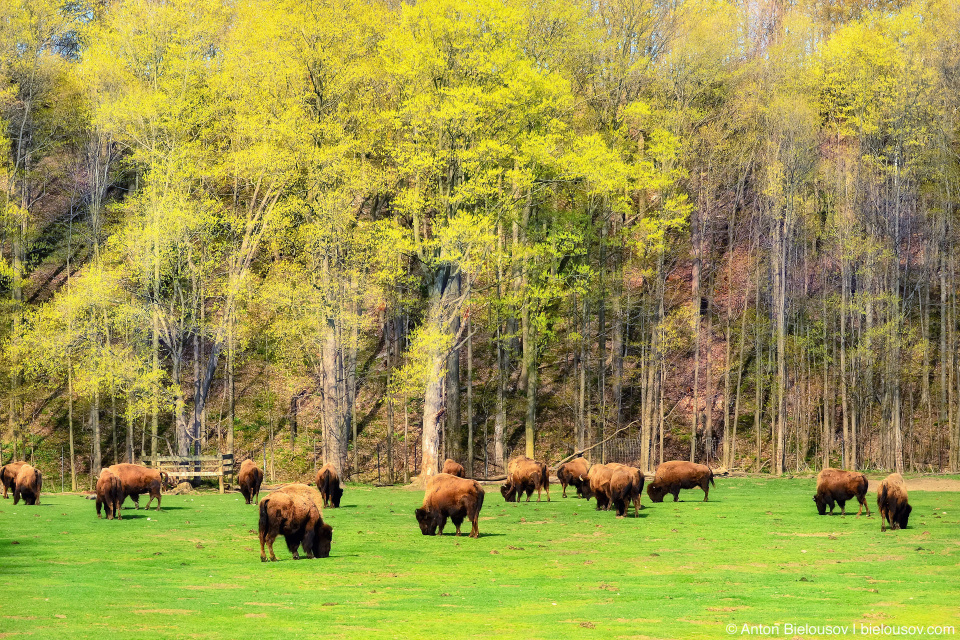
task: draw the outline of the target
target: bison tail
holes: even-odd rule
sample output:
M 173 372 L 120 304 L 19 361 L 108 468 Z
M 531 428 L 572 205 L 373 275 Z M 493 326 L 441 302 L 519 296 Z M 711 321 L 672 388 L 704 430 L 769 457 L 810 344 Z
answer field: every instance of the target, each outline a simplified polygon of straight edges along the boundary
M 713 470 L 711 469 L 710 468 L 710 473 L 709 480 L 711 485 L 715 487 L 714 476 Z
M 268 505 L 269 497 L 260 501 L 259 506 L 259 532 L 261 536 L 268 531 L 269 527 Z

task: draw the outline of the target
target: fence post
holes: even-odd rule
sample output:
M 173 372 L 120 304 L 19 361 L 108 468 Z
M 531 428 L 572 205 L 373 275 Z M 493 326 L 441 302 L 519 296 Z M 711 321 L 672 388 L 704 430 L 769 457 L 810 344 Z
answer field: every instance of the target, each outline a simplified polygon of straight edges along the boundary
M 219 454 L 218 468 L 219 476 L 218 478 L 219 482 L 219 492 L 221 495 L 224 494 L 224 469 L 223 454 Z
M 60 461 L 61 463 L 61 467 L 60 471 L 61 471 L 60 477 L 61 481 L 60 486 L 61 484 L 61 494 L 64 490 L 64 448 L 62 444 L 61 449 L 61 457 Z

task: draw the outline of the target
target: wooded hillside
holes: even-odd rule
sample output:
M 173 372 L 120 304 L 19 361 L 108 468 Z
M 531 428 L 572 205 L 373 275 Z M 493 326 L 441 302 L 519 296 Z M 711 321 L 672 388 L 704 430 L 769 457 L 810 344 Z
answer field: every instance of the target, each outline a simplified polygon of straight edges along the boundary
M 0 299 L 0 393 L 6 418 L 1 459 L 31 455 L 58 469 L 61 447 L 73 476 L 142 455 L 266 451 L 296 474 L 325 459 L 347 475 L 382 470 L 382 480 L 435 471 L 446 455 L 463 461 L 470 475 L 494 474 L 513 451 L 552 460 L 616 435 L 594 457 L 628 456 L 646 470 L 671 457 L 775 474 L 823 466 L 960 471 L 960 261 L 953 250 L 960 232 L 960 9 L 950 0 L 600 0 L 423 0 L 7 0 L 0 4 Z

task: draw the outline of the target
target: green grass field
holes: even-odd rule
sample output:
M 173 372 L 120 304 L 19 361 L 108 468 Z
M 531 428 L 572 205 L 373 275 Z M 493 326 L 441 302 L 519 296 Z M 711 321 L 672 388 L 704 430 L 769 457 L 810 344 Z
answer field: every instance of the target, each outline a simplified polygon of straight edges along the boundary
M 640 518 L 618 519 L 577 498 L 562 499 L 557 485 L 551 503 L 505 504 L 495 486 L 489 487 L 480 522 L 481 539 L 421 536 L 412 512 L 422 501 L 422 491 L 348 485 L 340 510 L 325 510 L 325 520 L 334 526 L 333 550 L 329 559 L 293 561 L 280 538 L 275 547 L 280 563 L 260 563 L 256 511 L 236 494 L 201 493 L 190 496 L 164 496 L 162 512 L 126 509 L 123 521 L 97 520 L 93 502 L 74 495 L 45 494 L 36 508 L 0 501 L 0 638 L 385 638 L 740 638 L 743 624 L 857 625 L 955 625 L 960 631 L 960 493 L 910 492 L 914 510 L 908 530 L 881 534 L 879 517 L 817 516 L 813 500 L 814 479 L 719 478 L 707 504 L 698 489 L 681 493 L 681 503 L 652 504 L 646 496 Z M 781 631 L 759 637 L 821 637 L 815 633 L 789 633 Z M 874 513 L 876 495 L 867 496 Z

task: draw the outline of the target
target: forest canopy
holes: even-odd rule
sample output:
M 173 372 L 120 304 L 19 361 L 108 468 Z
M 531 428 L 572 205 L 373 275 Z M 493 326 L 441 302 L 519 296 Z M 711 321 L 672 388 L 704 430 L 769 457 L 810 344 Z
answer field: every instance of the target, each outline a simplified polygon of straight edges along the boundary
M 62 448 L 73 479 L 114 462 L 167 454 L 272 452 L 293 474 L 326 460 L 347 477 L 382 469 L 387 479 L 435 473 L 445 457 L 460 459 L 471 475 L 494 474 L 514 452 L 554 461 L 597 444 L 589 455 L 651 467 L 672 457 L 774 474 L 823 466 L 960 471 L 957 220 L 960 191 L 960 9 L 948 0 L 602 0 L 5 0 L 0 6 L 0 390 L 6 421 L 0 458 L 32 456 L 57 465 Z

